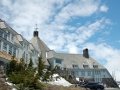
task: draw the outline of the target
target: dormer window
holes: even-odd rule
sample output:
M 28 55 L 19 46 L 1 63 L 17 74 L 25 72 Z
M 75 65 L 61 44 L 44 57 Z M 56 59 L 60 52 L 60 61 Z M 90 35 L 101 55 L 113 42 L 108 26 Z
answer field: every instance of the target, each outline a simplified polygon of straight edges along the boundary
M 74 68 L 78 68 L 78 65 L 73 64 L 72 67 Z
M 98 65 L 93 65 L 93 69 L 94 67 L 95 69 L 98 68 Z
M 84 70 L 85 69 L 88 69 L 90 67 L 87 65 L 83 65 Z

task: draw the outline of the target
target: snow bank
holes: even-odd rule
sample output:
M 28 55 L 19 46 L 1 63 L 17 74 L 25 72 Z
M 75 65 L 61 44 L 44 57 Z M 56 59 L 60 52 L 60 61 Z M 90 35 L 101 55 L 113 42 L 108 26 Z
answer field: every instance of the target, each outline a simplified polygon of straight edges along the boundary
M 10 86 L 13 86 L 15 84 L 8 82 L 4 82 Z M 12 88 L 12 90 L 18 90 L 16 88 Z
M 67 86 L 71 86 L 72 84 L 67 81 L 63 78 L 61 77 L 57 74 L 53 74 L 53 80 L 47 83 L 54 85 L 58 85 Z
M 79 78 L 76 78 L 77 81 L 79 81 Z

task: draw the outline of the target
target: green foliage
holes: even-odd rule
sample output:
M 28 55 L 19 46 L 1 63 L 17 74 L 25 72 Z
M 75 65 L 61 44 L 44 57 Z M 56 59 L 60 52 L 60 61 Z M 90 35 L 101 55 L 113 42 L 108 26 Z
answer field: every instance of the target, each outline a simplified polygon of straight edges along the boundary
M 30 59 L 30 63 L 29 61 L 28 67 L 31 67 L 29 68 L 33 67 L 33 62 L 31 58 Z
M 8 64 L 9 68 L 7 70 L 8 73 L 7 74 L 9 81 L 10 81 L 15 84 L 17 84 L 19 90 L 23 90 L 27 88 L 29 88 L 26 90 L 37 90 L 34 88 L 39 88 L 39 90 L 43 87 L 39 87 L 41 83 L 38 82 L 39 77 L 38 76 L 36 73 L 35 75 L 36 69 L 32 67 L 33 65 L 32 60 L 31 58 L 29 65 L 28 63 L 28 68 L 24 61 L 22 58 L 18 64 L 15 60 L 13 60 Z M 31 88 L 33 89 L 30 89 Z
M 51 72 L 47 70 L 45 74 L 44 73 L 43 81 L 49 81 L 51 74 Z
M 44 63 L 42 59 L 42 54 L 38 59 L 38 74 L 41 78 L 44 74 L 44 71 L 45 67 Z
M 52 76 L 53 72 L 54 74 L 54 69 L 53 71 L 51 67 L 50 67 L 47 69 L 45 69 L 45 67 L 44 63 L 42 59 L 42 54 L 38 59 L 38 65 L 37 69 L 35 68 L 33 68 L 33 63 L 31 58 L 30 61 L 28 65 L 25 64 L 24 59 L 21 59 L 20 62 L 15 61 L 13 57 L 11 61 L 8 65 L 7 74 L 8 78 L 10 81 L 18 86 L 18 90 L 41 90 L 44 85 L 40 82 L 39 81 L 40 78 L 42 81 L 49 81 Z M 36 73 L 36 70 L 38 70 L 38 73 Z
M 12 59 L 10 63 L 8 64 L 7 65 L 7 71 L 6 72 L 8 75 L 15 71 L 16 71 L 17 63 L 14 59 L 14 57 L 12 57 Z

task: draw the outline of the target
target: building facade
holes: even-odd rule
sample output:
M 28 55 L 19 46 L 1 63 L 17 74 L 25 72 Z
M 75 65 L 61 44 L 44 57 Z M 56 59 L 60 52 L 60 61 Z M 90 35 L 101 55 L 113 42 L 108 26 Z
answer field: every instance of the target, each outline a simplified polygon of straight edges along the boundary
M 30 58 L 32 59 L 35 67 L 38 61 L 38 56 L 42 55 L 42 58 L 45 63 L 45 64 L 47 67 L 51 66 L 52 68 L 59 67 L 61 71 L 61 75 L 66 74 L 73 77 L 90 81 L 98 82 L 106 84 L 108 86 L 112 87 L 116 87 L 117 85 L 116 83 L 106 68 L 97 62 L 96 60 L 89 56 L 89 51 L 87 48 L 83 50 L 83 54 L 76 54 L 60 53 L 56 52 L 53 50 L 49 49 L 47 45 L 39 38 L 39 33 L 38 31 L 34 31 L 32 39 L 31 39 L 29 43 L 21 34 L 19 34 L 14 30 L 4 21 L 0 19 L 0 65 L 4 65 L 6 63 L 10 61 L 12 56 L 15 56 L 15 59 L 19 61 L 22 57 L 24 59 L 26 63 L 29 63 Z
M 10 61 L 13 55 L 17 61 L 18 59 L 18 61 L 22 58 L 24 59 L 26 63 L 29 63 L 30 57 L 33 61 L 33 63 L 37 63 L 38 57 L 38 52 L 31 43 L 26 40 L 23 36 L 19 34 L 8 25 L 5 21 L 1 20 L 0 21 L 0 62 L 1 62 L 0 64 L 5 64 L 5 63 Z M 3 62 L 4 61 L 6 62 Z

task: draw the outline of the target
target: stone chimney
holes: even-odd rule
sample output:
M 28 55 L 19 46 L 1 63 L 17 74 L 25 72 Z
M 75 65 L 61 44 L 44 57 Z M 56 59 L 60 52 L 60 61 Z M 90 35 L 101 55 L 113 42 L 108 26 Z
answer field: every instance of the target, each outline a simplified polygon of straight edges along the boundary
M 34 31 L 33 35 L 34 37 L 38 37 L 39 32 L 38 31 Z
M 83 57 L 88 58 L 89 58 L 89 53 L 87 48 L 83 50 Z

